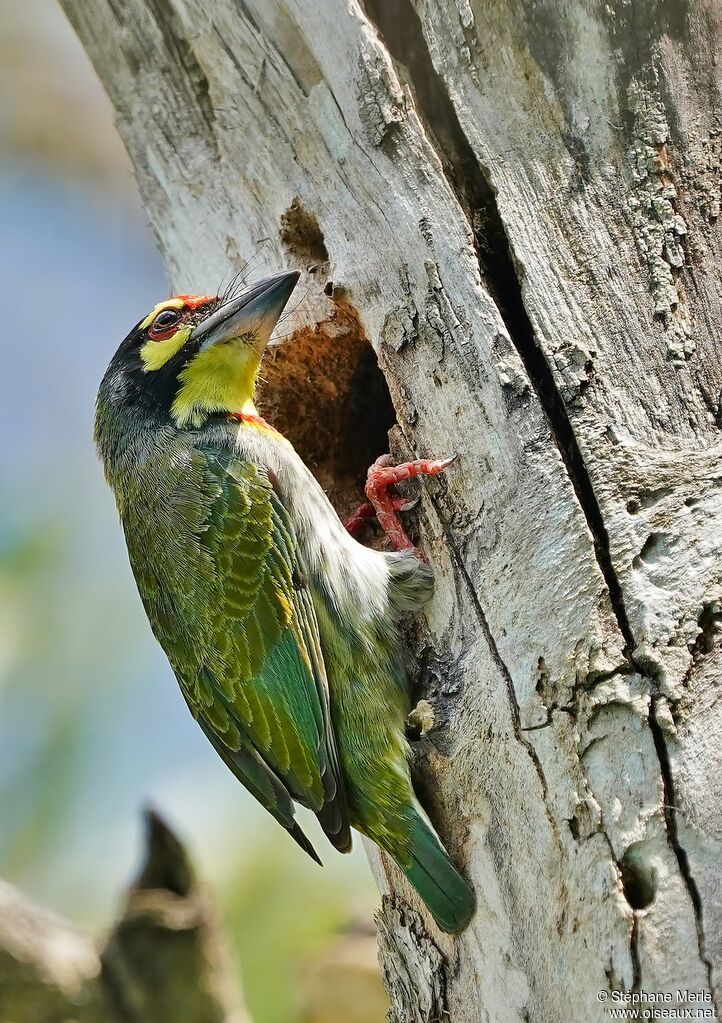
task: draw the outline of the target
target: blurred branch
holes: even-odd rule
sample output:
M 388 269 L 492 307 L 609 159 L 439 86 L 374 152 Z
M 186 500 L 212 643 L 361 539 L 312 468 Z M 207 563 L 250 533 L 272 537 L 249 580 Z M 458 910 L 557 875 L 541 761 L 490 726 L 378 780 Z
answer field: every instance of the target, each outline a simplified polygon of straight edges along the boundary
M 188 856 L 177 838 L 154 812 L 146 815 L 147 834 L 145 860 L 137 881 L 130 888 L 123 914 L 100 951 L 94 939 L 78 931 L 72 925 L 31 904 L 11 886 L 0 883 L 0 1023 L 58 1023 L 67 1019 L 77 1023 L 234 1023 L 246 1023 L 238 986 L 227 967 L 217 923 L 195 878 Z
M 341 935 L 312 960 L 308 964 L 304 986 L 304 1006 L 302 1016 L 303 1023 L 372 1023 L 382 1023 L 387 1017 L 389 1002 L 382 980 L 378 959 L 378 950 L 375 927 L 359 924 L 347 933 Z
M 69 924 L 34 906 L 9 885 L 0 884 L 0 1019 L 5 1023 L 38 1023 L 70 1017 L 84 1023 L 106 1019 L 110 1023 L 115 1023 L 105 1007 L 100 979 L 100 959 L 93 940 L 77 931 Z

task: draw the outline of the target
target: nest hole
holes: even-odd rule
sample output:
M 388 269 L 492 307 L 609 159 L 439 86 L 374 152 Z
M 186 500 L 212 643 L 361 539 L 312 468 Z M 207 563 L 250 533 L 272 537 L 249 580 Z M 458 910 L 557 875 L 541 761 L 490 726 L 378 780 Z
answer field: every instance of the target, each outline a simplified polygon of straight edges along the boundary
M 312 328 L 297 331 L 285 342 L 268 350 L 264 360 L 258 403 L 261 414 L 287 437 L 324 488 L 342 518 L 350 515 L 364 499 L 364 487 L 368 466 L 389 448 L 388 434 L 396 419 L 388 388 L 373 350 L 353 309 L 337 305 L 333 318 Z

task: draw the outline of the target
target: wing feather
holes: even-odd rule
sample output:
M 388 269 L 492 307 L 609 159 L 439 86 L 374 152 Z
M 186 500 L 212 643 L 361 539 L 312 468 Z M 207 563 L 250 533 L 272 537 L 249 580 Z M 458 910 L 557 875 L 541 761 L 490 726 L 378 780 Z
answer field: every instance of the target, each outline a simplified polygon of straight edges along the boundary
M 350 848 L 348 811 L 331 718 L 329 690 L 312 596 L 304 583 L 304 567 L 292 523 L 264 468 L 234 457 L 230 452 L 196 447 L 166 497 L 168 535 L 163 539 L 174 560 L 164 575 L 155 570 L 152 553 L 130 550 L 132 563 L 153 629 L 169 657 L 189 706 L 217 752 L 234 774 L 315 859 L 315 853 L 293 818 L 293 800 L 314 810 L 331 841 L 341 850 Z

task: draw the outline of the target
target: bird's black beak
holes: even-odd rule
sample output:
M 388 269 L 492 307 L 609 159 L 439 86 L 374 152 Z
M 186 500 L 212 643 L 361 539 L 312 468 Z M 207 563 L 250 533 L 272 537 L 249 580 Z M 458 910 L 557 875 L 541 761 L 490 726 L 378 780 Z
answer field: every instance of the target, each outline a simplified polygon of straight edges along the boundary
M 284 271 L 259 280 L 247 288 L 239 295 L 224 304 L 195 327 L 190 336 L 190 341 L 201 340 L 201 351 L 215 345 L 243 338 L 260 347 L 265 346 L 300 276 L 300 271 Z

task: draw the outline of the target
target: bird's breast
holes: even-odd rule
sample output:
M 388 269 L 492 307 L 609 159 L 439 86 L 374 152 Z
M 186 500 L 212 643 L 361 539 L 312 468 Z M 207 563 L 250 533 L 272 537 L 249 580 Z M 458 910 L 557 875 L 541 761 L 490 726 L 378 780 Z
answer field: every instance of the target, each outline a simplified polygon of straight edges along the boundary
M 319 592 L 326 592 L 330 601 L 345 617 L 363 619 L 368 616 L 382 618 L 386 615 L 390 575 L 386 555 L 362 546 L 349 535 L 322 487 L 293 448 L 285 439 L 277 440 L 271 433 L 241 426 L 239 433 L 238 445 L 244 457 L 264 465 L 271 473 L 280 498 L 288 512 L 295 531 L 301 560 Z

